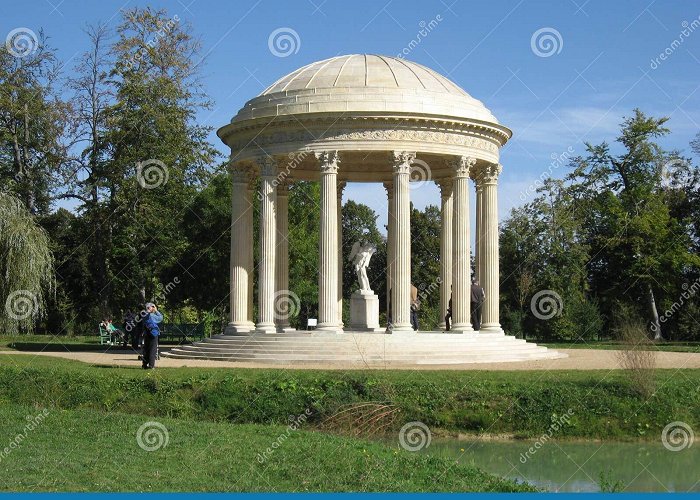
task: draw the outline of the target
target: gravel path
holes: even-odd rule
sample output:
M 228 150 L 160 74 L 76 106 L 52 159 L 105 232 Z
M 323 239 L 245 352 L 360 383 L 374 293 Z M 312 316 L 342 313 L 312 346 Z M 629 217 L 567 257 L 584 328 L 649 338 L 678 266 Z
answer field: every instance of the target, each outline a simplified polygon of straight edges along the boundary
M 620 368 L 616 355 L 619 351 L 590 349 L 557 349 L 557 351 L 568 354 L 568 357 L 560 359 L 497 363 L 406 366 L 398 366 L 372 365 L 370 368 L 437 370 L 435 369 L 454 370 L 579 370 L 616 369 Z M 105 352 L 24 352 L 8 350 L 0 352 L 0 354 L 21 354 L 29 356 L 51 356 L 80 361 L 91 364 L 139 367 L 140 363 L 132 352 L 113 350 Z M 161 358 L 156 366 L 165 367 L 275 368 L 353 369 L 364 368 L 360 365 L 316 364 L 292 365 L 264 363 L 257 363 Z M 700 368 L 700 353 L 660 352 L 656 353 L 656 368 Z

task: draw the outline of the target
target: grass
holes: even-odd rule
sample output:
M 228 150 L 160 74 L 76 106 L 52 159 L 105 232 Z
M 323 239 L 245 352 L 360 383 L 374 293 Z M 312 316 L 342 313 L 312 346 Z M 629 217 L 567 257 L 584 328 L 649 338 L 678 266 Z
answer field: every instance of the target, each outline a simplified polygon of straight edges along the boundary
M 168 436 L 167 446 L 149 452 L 138 446 L 137 437 L 139 429 L 149 418 L 142 416 L 83 410 L 63 410 L 53 409 L 37 428 L 27 432 L 19 447 L 0 457 L 0 489 L 10 491 L 362 491 L 536 491 L 532 487 L 496 477 L 471 466 L 457 464 L 452 460 L 413 453 L 372 442 L 300 430 L 290 431 L 285 427 L 270 425 L 233 425 L 225 423 L 183 421 L 178 419 L 158 418 Z M 2 446 L 23 430 L 27 416 L 35 416 L 40 412 L 39 408 L 16 405 L 1 405 L 0 410 L 0 435 L 8 439 Z M 155 445 L 156 441 L 146 440 L 146 444 Z
M 43 405 L 58 409 L 112 411 L 191 420 L 243 424 L 286 424 L 288 416 L 311 410 L 310 424 L 318 425 L 344 405 L 365 402 L 383 402 L 399 409 L 396 426 L 412 421 L 422 421 L 435 432 L 506 434 L 521 437 L 539 436 L 548 430 L 553 420 L 571 409 L 574 417 L 556 434 L 561 438 L 626 439 L 657 439 L 666 424 L 681 420 L 696 428 L 700 425 L 700 370 L 655 370 L 656 391 L 649 399 L 639 395 L 623 370 L 530 372 L 426 371 L 349 371 L 194 368 L 161 368 L 151 372 L 130 368 L 92 366 L 69 360 L 37 356 L 3 354 L 0 359 L 0 404 Z
M 609 340 L 607 341 L 592 341 L 588 343 L 578 343 L 556 342 L 550 343 L 546 342 L 537 344 L 554 349 L 590 349 L 613 350 L 621 350 L 625 348 L 624 344 L 618 341 Z M 653 341 L 650 346 L 653 351 L 673 352 L 679 352 L 700 353 L 700 342 L 664 341 Z

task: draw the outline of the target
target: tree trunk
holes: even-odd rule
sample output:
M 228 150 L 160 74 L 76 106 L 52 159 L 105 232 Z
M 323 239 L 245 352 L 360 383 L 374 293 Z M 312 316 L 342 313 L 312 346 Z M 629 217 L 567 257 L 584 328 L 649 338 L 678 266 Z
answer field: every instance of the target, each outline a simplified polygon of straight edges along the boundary
M 659 316 L 652 287 L 648 284 L 648 292 L 647 297 L 649 310 L 651 317 L 651 329 L 654 334 L 654 340 L 661 340 L 663 339 L 661 331 L 660 324 Z

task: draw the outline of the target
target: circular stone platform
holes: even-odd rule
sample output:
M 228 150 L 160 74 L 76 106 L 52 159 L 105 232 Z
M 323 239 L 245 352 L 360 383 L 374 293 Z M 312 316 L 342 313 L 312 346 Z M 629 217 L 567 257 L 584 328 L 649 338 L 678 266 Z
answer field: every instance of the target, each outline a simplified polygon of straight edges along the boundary
M 258 333 L 235 335 L 217 335 L 191 345 L 177 347 L 162 355 L 171 358 L 200 359 L 249 362 L 256 361 L 274 364 L 297 365 L 327 363 L 354 364 L 358 367 L 436 365 L 505 362 L 564 358 L 566 355 L 511 336 L 495 333 L 475 333 L 453 334 L 442 332 L 396 333 L 364 333 L 347 331 L 342 334 L 331 334 L 324 332 L 295 332 L 274 334 Z

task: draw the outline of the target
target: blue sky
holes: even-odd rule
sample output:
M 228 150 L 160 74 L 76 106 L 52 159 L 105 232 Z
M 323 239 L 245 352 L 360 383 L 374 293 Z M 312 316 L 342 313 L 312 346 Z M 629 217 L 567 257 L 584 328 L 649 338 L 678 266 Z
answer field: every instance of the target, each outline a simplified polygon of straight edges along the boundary
M 36 0 L 4 3 L 0 20 L 3 34 L 18 27 L 43 28 L 63 60 L 80 56 L 88 41 L 80 29 L 87 23 L 106 21 L 116 26 L 120 9 L 137 6 L 163 7 L 192 25 L 195 34 L 201 37 L 206 56 L 202 69 L 203 83 L 214 103 L 214 109 L 201 114 L 200 122 L 216 127 L 226 124 L 243 104 L 281 76 L 311 62 L 346 53 L 376 53 L 396 56 L 417 35 L 422 20 L 426 23 L 440 15 L 441 22 L 405 57 L 440 71 L 486 105 L 502 123 L 512 129 L 515 135 L 502 151 L 503 172 L 500 193 L 500 217 L 530 197 L 526 191 L 550 166 L 553 157 L 565 152 L 582 155 L 585 141 L 596 142 L 615 139 L 620 121 L 637 106 L 649 114 L 670 116 L 673 134 L 663 145 L 690 153 L 688 144 L 700 129 L 700 30 L 691 24 L 700 19 L 700 2 L 658 1 L 602 1 L 592 0 L 467 2 L 463 1 L 347 1 L 325 0 L 271 1 L 222 1 L 190 0 L 157 2 L 111 1 Z M 367 186 L 349 185 L 345 196 L 374 207 L 385 220 L 384 190 L 379 184 Z M 271 33 L 280 28 L 290 28 L 299 35 L 296 50 L 285 57 L 274 56 L 267 43 Z M 438 189 L 429 184 L 411 193 L 417 207 L 439 202 Z M 548 57 L 537 56 L 538 51 L 548 54 L 552 47 L 533 45 L 533 35 L 540 30 L 554 35 L 554 49 Z M 681 36 L 684 21 L 689 26 L 681 44 L 671 45 Z M 671 50 L 666 60 L 651 64 L 662 52 Z M 553 169 L 554 177 L 565 175 L 566 166 Z M 224 149 L 212 133 L 212 142 Z

